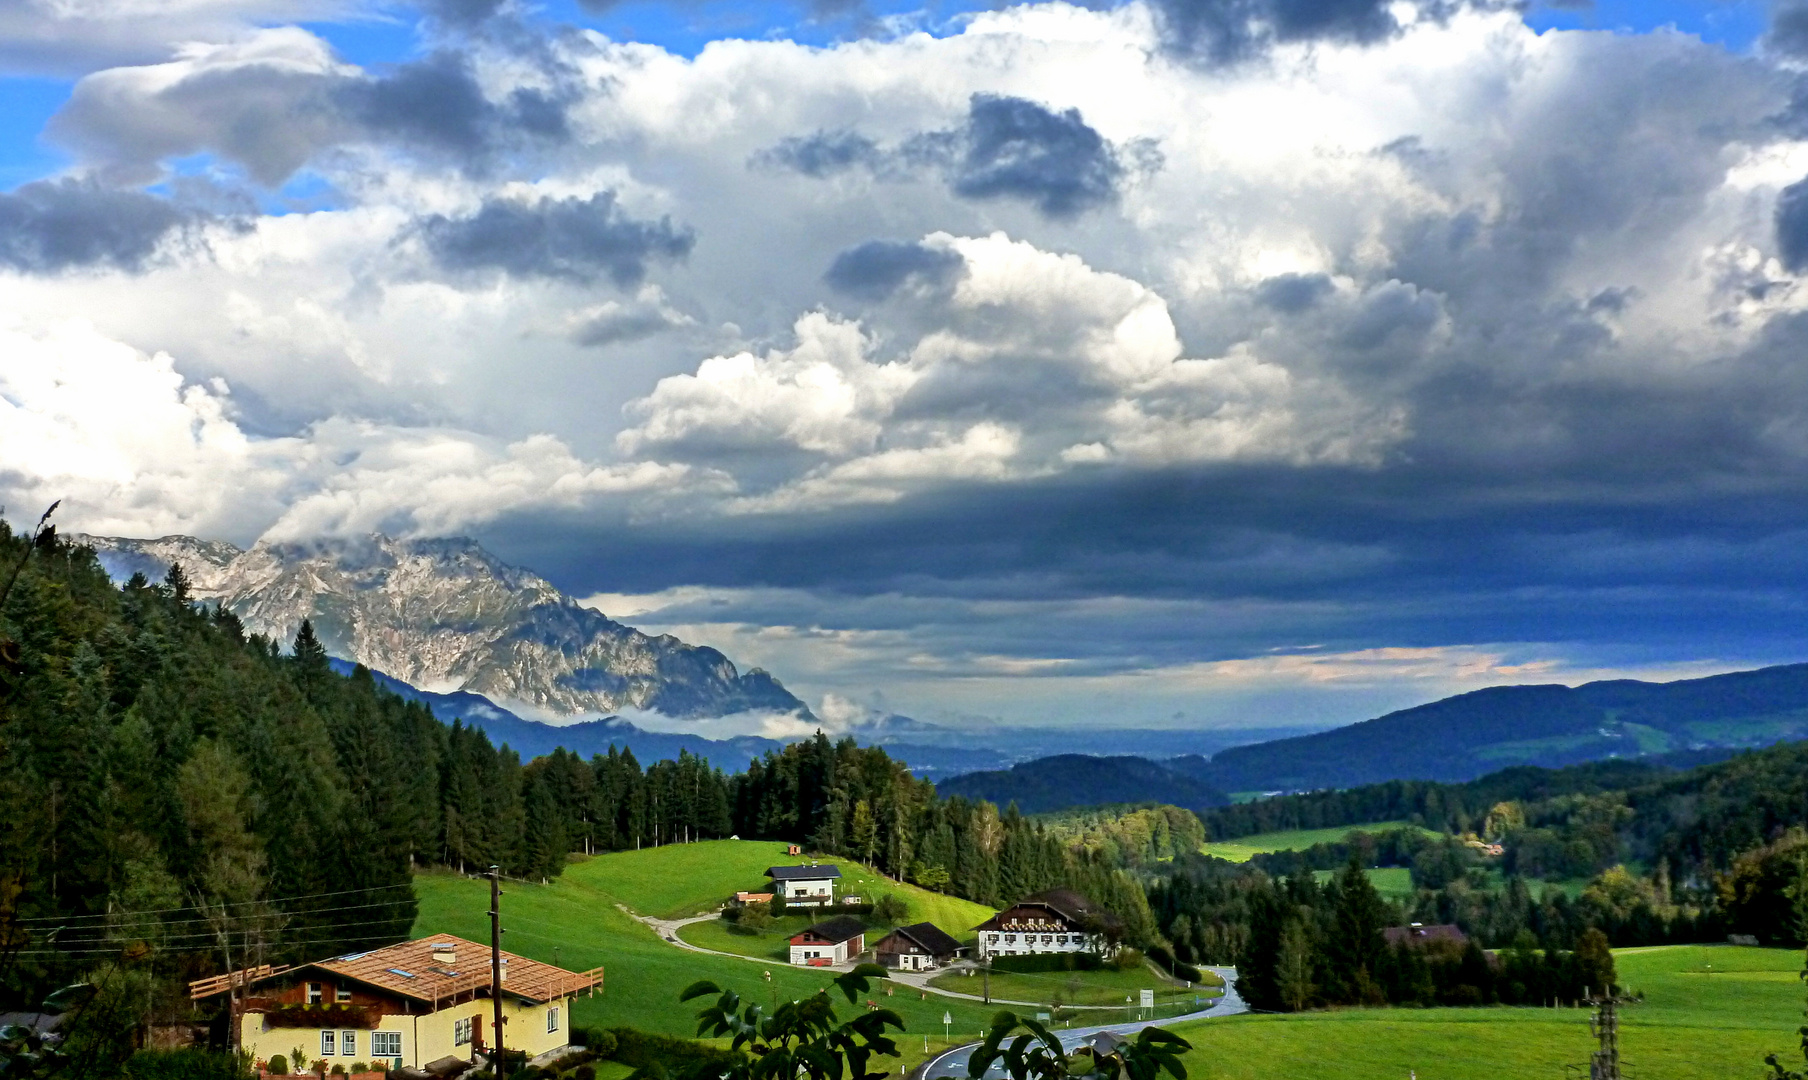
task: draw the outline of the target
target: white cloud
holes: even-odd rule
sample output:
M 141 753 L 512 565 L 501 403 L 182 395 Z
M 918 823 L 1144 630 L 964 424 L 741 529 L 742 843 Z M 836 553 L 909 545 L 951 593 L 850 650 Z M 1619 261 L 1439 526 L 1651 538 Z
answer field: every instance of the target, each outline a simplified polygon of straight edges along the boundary
M 625 454 L 709 458 L 774 449 L 807 454 L 808 468 L 769 491 L 733 499 L 726 509 L 743 513 L 892 501 L 914 490 L 956 482 L 1016 480 L 1104 462 L 1156 465 L 1209 462 L 1372 463 L 1405 431 L 1399 407 L 1365 408 L 1324 375 L 1296 375 L 1243 347 L 1215 359 L 1186 359 L 1165 301 L 1136 281 L 1002 235 L 961 239 L 940 233 L 924 238 L 924 249 L 957 255 L 961 274 L 951 290 L 917 290 L 896 301 L 907 310 L 891 322 L 928 328 L 913 340 L 875 332 L 819 311 L 797 321 L 793 349 L 708 358 L 693 374 L 667 377 L 626 411 L 636 423 L 616 439 Z
M 506 513 L 529 508 L 580 508 L 601 496 L 667 497 L 723 483 L 686 466 L 645 463 L 599 464 L 582 461 L 559 439 L 542 433 L 511 442 L 444 427 L 408 427 L 333 417 L 287 437 L 257 437 L 236 423 L 230 389 L 222 379 L 196 385 L 183 379 L 168 354 L 147 355 L 75 321 L 38 325 L 12 314 L 0 319 L 0 498 L 20 510 L 62 499 L 60 520 L 92 533 L 154 536 L 169 533 L 286 539 L 385 531 L 437 536 L 462 531 Z

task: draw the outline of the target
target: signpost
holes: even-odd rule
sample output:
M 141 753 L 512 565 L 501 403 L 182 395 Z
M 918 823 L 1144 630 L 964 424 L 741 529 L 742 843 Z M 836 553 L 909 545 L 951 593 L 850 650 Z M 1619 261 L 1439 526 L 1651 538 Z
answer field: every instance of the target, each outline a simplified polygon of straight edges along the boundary
M 950 1012 L 945 1011 L 943 1021 L 945 1028 L 945 1041 L 951 1040 L 951 1026 L 952 1020 Z
M 1140 1008 L 1153 1011 L 1155 1003 L 1154 989 L 1142 989 L 1140 992 L 1140 1000 L 1139 1004 Z

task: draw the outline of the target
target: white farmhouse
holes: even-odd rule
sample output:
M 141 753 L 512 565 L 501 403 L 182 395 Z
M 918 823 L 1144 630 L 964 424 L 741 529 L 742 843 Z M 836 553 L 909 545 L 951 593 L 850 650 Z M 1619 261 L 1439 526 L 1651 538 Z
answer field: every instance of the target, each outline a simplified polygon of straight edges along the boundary
M 813 865 L 776 866 L 767 868 L 766 874 L 774 882 L 774 892 L 783 897 L 786 904 L 817 906 L 833 904 L 835 883 L 840 877 L 839 869 L 833 865 Z

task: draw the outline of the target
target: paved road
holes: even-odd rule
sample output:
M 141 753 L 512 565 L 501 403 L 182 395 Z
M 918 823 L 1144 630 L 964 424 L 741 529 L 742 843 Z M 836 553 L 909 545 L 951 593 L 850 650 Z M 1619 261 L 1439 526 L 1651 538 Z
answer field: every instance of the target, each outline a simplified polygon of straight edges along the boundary
M 1064 1048 L 1071 1051 L 1086 1037 L 1101 1031 L 1109 1031 L 1122 1035 L 1132 1035 L 1145 1027 L 1159 1025 L 1167 1028 L 1182 1023 L 1244 1013 L 1249 1010 L 1235 990 L 1235 969 L 1231 967 L 1213 967 L 1208 969 L 1225 978 L 1226 991 L 1213 1006 L 1191 1013 L 1153 1020 L 1060 1029 L 1058 1034 Z M 921 1071 L 922 1080 L 968 1080 L 967 1060 L 980 1043 L 971 1043 L 946 1052 L 933 1060 Z M 1002 1080 L 1006 1075 L 1002 1067 L 996 1064 L 986 1074 L 984 1080 Z

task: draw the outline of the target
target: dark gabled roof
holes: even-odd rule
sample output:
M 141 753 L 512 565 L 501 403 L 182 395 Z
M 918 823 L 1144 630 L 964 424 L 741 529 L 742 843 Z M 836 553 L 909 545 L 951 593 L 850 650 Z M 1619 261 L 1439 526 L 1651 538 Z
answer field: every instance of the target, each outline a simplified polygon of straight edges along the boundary
M 812 934 L 830 943 L 840 943 L 865 933 L 866 928 L 863 922 L 855 916 L 842 915 L 808 927 L 800 934 Z
M 838 867 L 830 864 L 799 866 L 776 866 L 767 868 L 766 875 L 771 879 L 780 881 L 805 880 L 838 879 L 840 875 Z
M 897 928 L 892 932 L 908 938 L 933 956 L 953 955 L 962 948 L 957 940 L 928 921 Z
M 1119 926 L 1119 920 L 1113 915 L 1094 906 L 1089 900 L 1072 890 L 1058 888 L 1032 894 L 1006 906 L 1002 911 L 974 929 L 1000 929 L 1003 914 L 1016 907 L 1043 907 L 1074 926 L 1084 926 L 1090 921 L 1106 927 Z
M 1384 936 L 1389 945 L 1409 944 L 1415 945 L 1439 942 L 1450 942 L 1460 945 L 1466 944 L 1469 939 L 1457 925 L 1451 924 L 1416 925 L 1405 927 L 1389 927 L 1384 929 Z

